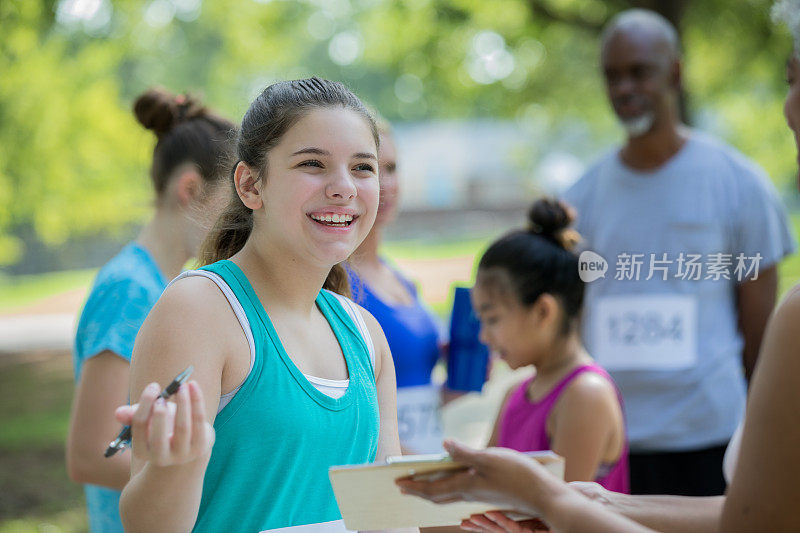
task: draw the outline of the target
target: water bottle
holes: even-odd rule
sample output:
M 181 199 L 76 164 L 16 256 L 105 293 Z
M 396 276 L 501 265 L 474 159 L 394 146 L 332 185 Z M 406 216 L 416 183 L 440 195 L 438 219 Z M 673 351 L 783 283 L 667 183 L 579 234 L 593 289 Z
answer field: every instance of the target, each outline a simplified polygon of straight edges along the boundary
M 447 388 L 455 391 L 480 392 L 487 376 L 487 369 L 489 358 L 489 349 L 478 340 L 480 324 L 472 308 L 470 296 L 470 289 L 465 287 L 455 287 L 455 291 L 450 326 L 450 343 L 447 364 Z

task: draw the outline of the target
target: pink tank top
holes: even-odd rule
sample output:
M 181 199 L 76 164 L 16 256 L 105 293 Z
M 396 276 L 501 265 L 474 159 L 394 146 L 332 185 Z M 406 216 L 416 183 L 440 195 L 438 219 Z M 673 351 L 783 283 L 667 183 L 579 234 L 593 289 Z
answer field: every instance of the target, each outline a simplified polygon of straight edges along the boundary
M 570 373 L 541 400 L 533 402 L 528 399 L 526 392 L 535 376 L 522 383 L 511 395 L 502 413 L 497 446 L 513 449 L 521 452 L 547 450 L 551 449 L 546 430 L 547 421 L 551 410 L 568 384 L 580 374 L 586 372 L 593 372 L 599 374 L 614 384 L 612 378 L 599 366 L 593 363 L 576 368 Z M 617 492 L 629 493 L 628 450 L 627 438 L 618 461 L 612 464 L 601 464 L 594 480 L 607 489 Z M 617 389 L 617 395 L 621 406 L 623 401 Z

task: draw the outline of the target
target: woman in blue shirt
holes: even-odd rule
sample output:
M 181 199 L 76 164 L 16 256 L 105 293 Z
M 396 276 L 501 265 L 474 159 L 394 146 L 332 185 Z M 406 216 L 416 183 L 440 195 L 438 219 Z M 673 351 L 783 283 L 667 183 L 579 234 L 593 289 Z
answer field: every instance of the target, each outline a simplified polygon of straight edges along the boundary
M 442 435 L 439 419 L 440 391 L 432 382 L 432 371 L 440 357 L 439 327 L 434 318 L 421 301 L 412 282 L 385 261 L 379 254 L 384 228 L 394 220 L 397 213 L 399 190 L 396 168 L 396 148 L 389 124 L 379 120 L 380 148 L 379 152 L 380 190 L 378 210 L 375 223 L 367 237 L 350 259 L 348 272 L 352 287 L 354 300 L 370 312 L 379 322 L 386 336 L 395 365 L 397 384 L 398 429 L 404 453 L 433 453 L 441 450 Z
M 118 454 L 110 458 L 103 457 L 104 449 L 120 429 L 114 418 L 114 407 L 127 402 L 130 360 L 138 330 L 170 279 L 176 276 L 188 260 L 195 255 L 204 235 L 220 205 L 224 187 L 218 187 L 222 174 L 219 165 L 230 151 L 230 139 L 235 126 L 230 122 L 212 113 L 190 97 L 171 94 L 159 89 L 150 89 L 135 100 L 134 112 L 141 125 L 154 133 L 157 139 L 153 155 L 151 176 L 156 194 L 155 213 L 133 242 L 127 245 L 99 271 L 79 320 L 74 351 L 74 368 L 76 383 L 67 447 L 67 466 L 70 477 L 85 487 L 90 530 L 94 533 L 119 532 L 123 530 L 119 513 L 119 493 L 130 477 L 130 454 Z

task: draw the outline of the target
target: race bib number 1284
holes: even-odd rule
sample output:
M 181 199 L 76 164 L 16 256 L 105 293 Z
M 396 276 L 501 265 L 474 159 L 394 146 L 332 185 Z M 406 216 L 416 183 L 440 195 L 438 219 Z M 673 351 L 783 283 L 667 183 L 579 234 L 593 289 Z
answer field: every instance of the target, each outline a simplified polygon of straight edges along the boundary
M 640 295 L 611 296 L 600 298 L 593 310 L 592 321 L 593 355 L 601 365 L 612 370 L 671 370 L 694 366 L 697 359 L 697 299 L 690 295 L 653 295 Z

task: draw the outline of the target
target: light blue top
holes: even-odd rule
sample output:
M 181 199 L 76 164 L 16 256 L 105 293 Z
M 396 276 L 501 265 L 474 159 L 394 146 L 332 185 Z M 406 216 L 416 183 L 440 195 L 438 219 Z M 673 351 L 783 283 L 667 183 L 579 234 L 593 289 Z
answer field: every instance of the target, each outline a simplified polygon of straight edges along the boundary
M 585 239 L 585 248 L 600 254 L 609 264 L 605 277 L 587 283 L 583 321 L 585 344 L 601 365 L 607 365 L 601 351 L 608 338 L 615 338 L 628 349 L 629 368 L 609 369 L 623 395 L 632 451 L 678 451 L 704 448 L 728 442 L 743 414 L 746 391 L 742 362 L 743 339 L 737 327 L 736 277 L 737 256 L 752 257 L 762 255 L 758 269 L 762 271 L 796 249 L 784 207 L 766 173 L 737 151 L 708 136 L 694 132 L 683 148 L 664 165 L 652 172 L 636 172 L 622 163 L 616 150 L 602 158 L 567 192 L 564 199 L 578 211 L 577 229 Z M 652 358 L 650 344 L 682 338 L 693 354 L 675 353 L 676 360 L 689 361 L 672 368 L 637 368 L 636 354 Z M 616 279 L 623 254 L 644 254 L 639 279 Z M 700 279 L 681 279 L 680 254 L 700 254 L 704 265 Z M 726 254 L 728 278 L 711 274 L 712 254 Z M 660 260 L 666 252 L 667 280 L 658 269 L 648 281 L 652 253 Z M 673 322 L 672 309 L 678 309 L 690 301 L 689 323 Z M 691 328 L 697 336 L 681 337 Z M 662 362 L 672 356 L 662 351 Z M 609 359 L 618 355 L 607 349 Z
M 231 289 L 243 308 L 249 322 L 255 347 L 255 358 L 252 370 L 234 397 L 217 415 L 214 422 L 215 441 L 204 479 L 202 496 L 194 531 L 209 532 L 232 531 L 256 531 L 342 521 L 328 475 L 330 466 L 373 462 L 376 456 L 379 433 L 379 413 L 373 364 L 366 344 L 356 325 L 334 295 L 322 289 L 315 302 L 337 338 L 348 369 L 349 384 L 344 396 L 335 399 L 316 389 L 300 371 L 285 350 L 269 317 L 245 275 L 234 262 L 224 260 L 202 268 L 220 276 Z M 341 357 L 337 354 L 320 353 L 319 357 Z
M 127 245 L 98 272 L 78 323 L 73 360 L 76 382 L 79 378 L 83 363 L 88 359 L 107 350 L 130 362 L 136 335 L 147 315 L 167 285 L 167 281 L 148 252 L 136 242 Z M 123 532 L 119 512 L 119 491 L 92 485 L 84 485 L 91 533 Z M 115 435 L 109 435 L 109 442 Z

